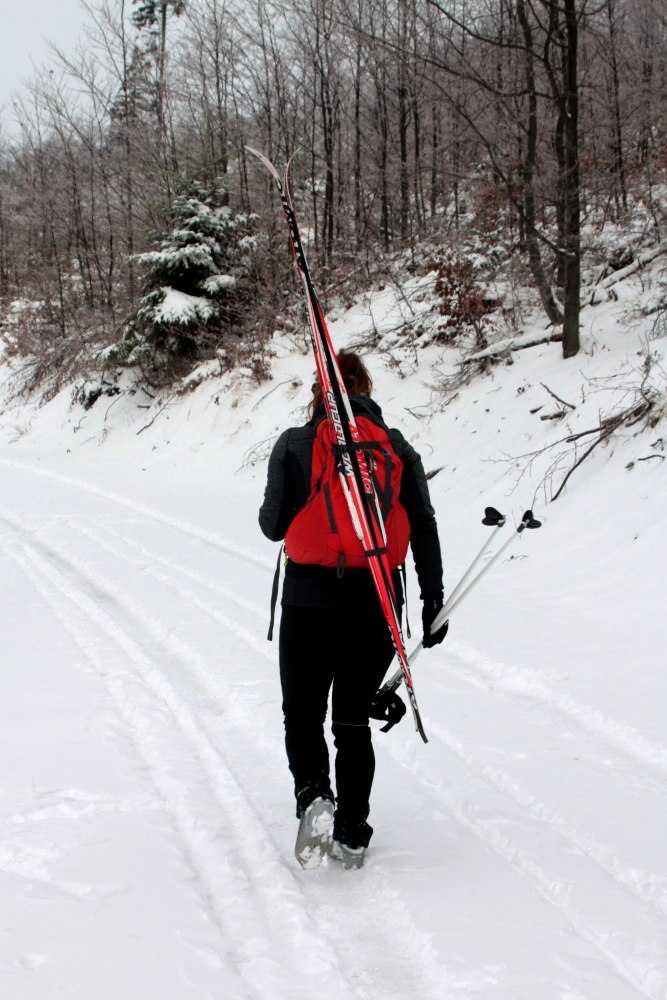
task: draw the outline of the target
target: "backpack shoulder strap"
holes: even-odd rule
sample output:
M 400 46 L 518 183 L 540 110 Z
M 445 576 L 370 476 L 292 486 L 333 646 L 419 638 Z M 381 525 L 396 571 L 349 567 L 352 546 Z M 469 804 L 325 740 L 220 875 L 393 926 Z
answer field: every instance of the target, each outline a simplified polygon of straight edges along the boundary
M 377 476 L 373 475 L 373 484 L 381 506 L 382 517 L 386 517 L 394 501 L 394 490 L 392 482 L 392 475 L 394 467 L 394 456 L 397 457 L 389 435 L 389 430 L 382 419 L 363 415 L 358 418 L 359 425 L 365 434 L 371 433 L 375 435 L 375 439 L 363 440 L 355 447 L 359 450 L 375 451 L 382 455 L 385 465 L 385 479 L 384 486 L 379 482 Z
M 269 628 L 267 636 L 268 641 L 272 641 L 275 621 L 275 615 L 279 586 L 281 560 L 285 547 L 281 545 L 279 550 L 276 568 L 273 581 L 272 587 L 270 609 L 270 619 Z

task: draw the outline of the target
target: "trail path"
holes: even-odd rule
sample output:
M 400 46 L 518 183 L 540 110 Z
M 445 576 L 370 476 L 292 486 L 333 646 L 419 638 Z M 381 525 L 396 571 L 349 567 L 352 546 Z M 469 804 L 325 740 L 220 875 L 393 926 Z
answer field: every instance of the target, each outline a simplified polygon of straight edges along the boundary
M 563 693 L 537 671 L 490 659 L 482 631 L 475 644 L 455 637 L 420 661 L 416 681 L 430 743 L 423 747 L 406 720 L 388 736 L 377 734 L 378 770 L 372 820 L 376 833 L 364 871 L 352 873 L 333 866 L 302 873 L 291 856 L 296 824 L 282 743 L 276 645 L 264 641 L 272 565 L 245 496 L 231 496 L 225 524 L 196 519 L 190 484 L 132 491 L 129 481 L 113 491 L 92 470 L 87 479 L 0 458 L 0 624 L 4 654 L 0 694 L 0 994 L 13 1000 L 188 1000 L 440 1000 L 473 997 L 488 1000 L 665 1000 L 667 996 L 667 748 L 598 706 L 592 688 L 584 699 Z

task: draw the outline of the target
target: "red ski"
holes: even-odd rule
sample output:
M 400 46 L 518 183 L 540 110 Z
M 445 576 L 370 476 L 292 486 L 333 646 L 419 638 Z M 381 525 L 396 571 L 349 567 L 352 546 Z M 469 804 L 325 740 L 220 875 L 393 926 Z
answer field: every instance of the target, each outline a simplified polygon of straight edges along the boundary
M 386 535 L 379 501 L 376 495 L 363 450 L 361 439 L 322 310 L 313 286 L 301 239 L 289 189 L 289 162 L 282 179 L 275 167 L 264 155 L 250 147 L 246 147 L 266 168 L 273 178 L 280 196 L 288 227 L 295 260 L 303 285 L 309 320 L 309 329 L 318 378 L 327 415 L 340 455 L 339 475 L 355 532 L 363 547 L 408 693 L 416 728 L 424 742 L 428 741 L 421 721 L 401 628 L 393 582 L 386 549 Z

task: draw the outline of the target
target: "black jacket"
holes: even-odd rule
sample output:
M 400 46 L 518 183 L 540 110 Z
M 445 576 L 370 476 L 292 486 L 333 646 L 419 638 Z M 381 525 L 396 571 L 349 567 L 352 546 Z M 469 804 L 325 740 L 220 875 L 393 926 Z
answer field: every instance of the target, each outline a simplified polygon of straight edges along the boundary
M 420 457 L 398 430 L 386 428 L 380 407 L 369 397 L 350 396 L 352 408 L 356 415 L 365 416 L 386 429 L 396 453 L 403 463 L 400 500 L 407 513 L 411 529 L 410 543 L 422 596 L 443 594 L 442 561 L 435 514 L 430 501 L 428 485 Z M 305 504 L 310 491 L 312 449 L 317 426 L 326 414 L 322 403 L 305 425 L 288 429 L 280 435 L 270 455 L 264 500 L 259 513 L 259 523 L 262 531 L 271 541 L 283 540 L 292 520 Z M 362 605 L 374 605 L 377 600 L 369 570 L 364 569 L 347 569 L 341 579 L 337 578 L 335 569 L 319 566 L 306 566 L 288 561 L 282 600 L 282 604 L 327 607 L 352 607 Z M 398 596 L 401 592 L 397 572 L 394 576 Z

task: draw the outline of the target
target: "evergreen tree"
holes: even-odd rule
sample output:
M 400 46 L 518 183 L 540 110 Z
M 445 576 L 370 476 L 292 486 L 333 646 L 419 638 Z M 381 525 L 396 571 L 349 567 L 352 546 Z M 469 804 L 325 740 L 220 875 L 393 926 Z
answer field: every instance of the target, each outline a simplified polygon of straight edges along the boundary
M 234 214 L 228 206 L 219 207 L 221 196 L 191 189 L 175 199 L 172 208 L 175 228 L 157 244 L 156 249 L 134 256 L 135 262 L 146 269 L 142 282 L 143 295 L 135 312 L 128 317 L 122 327 L 123 338 L 105 353 L 107 363 L 131 366 L 143 365 L 174 370 L 182 363 L 212 356 L 226 334 L 240 334 L 241 313 L 252 292 L 250 277 L 254 239 L 251 234 L 252 217 Z
M 170 8 L 175 16 L 179 16 L 185 9 L 185 0 L 133 0 L 134 11 L 132 15 L 132 23 L 139 28 L 149 27 L 157 28 L 161 20 L 165 18 Z
M 166 78 L 167 38 L 167 27 L 170 12 L 174 17 L 178 17 L 185 11 L 185 0 L 133 0 L 134 9 L 131 19 L 138 31 L 146 35 L 146 43 L 145 54 L 154 65 L 155 108 L 160 132 L 164 130 Z

